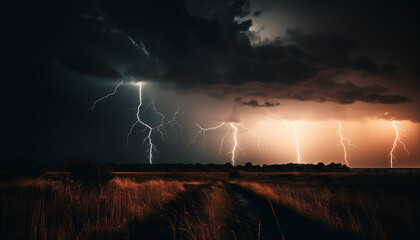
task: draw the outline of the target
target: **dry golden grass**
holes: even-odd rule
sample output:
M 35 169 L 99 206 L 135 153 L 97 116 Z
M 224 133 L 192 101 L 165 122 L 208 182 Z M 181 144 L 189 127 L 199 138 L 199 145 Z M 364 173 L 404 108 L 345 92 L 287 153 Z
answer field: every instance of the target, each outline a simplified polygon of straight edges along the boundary
M 325 224 L 335 230 L 351 232 L 364 238 L 374 237 L 381 239 L 393 239 L 387 228 L 395 228 L 391 223 L 398 222 L 406 226 L 405 230 L 415 232 L 414 228 L 410 230 L 410 225 L 413 225 L 412 214 L 409 210 L 407 203 L 397 198 L 391 198 L 382 196 L 380 199 L 376 199 L 355 189 L 350 190 L 346 189 L 332 190 L 325 186 L 314 186 L 282 185 L 278 184 L 247 182 L 244 181 L 239 183 L 240 186 L 261 195 L 274 202 L 290 207 L 300 215 Z
M 106 185 L 96 189 L 86 189 L 82 185 L 72 182 L 63 183 L 59 181 L 36 179 L 23 179 L 2 183 L 0 187 L 1 204 L 0 206 L 2 222 L 0 239 L 82 239 L 90 237 L 99 238 L 104 235 L 123 236 L 122 232 L 127 237 L 128 226 L 131 221 L 143 218 L 160 209 L 169 202 L 175 199 L 180 192 L 186 191 L 182 182 L 174 181 L 155 180 L 139 183 L 126 179 L 115 178 Z
M 201 195 L 199 203 L 193 206 L 193 210 L 186 211 L 181 215 L 181 219 L 178 220 L 179 224 L 178 229 L 182 238 L 194 240 L 221 240 L 226 227 L 226 219 L 229 215 L 232 205 L 229 194 L 228 193 L 221 182 L 217 182 L 208 189 L 204 189 Z

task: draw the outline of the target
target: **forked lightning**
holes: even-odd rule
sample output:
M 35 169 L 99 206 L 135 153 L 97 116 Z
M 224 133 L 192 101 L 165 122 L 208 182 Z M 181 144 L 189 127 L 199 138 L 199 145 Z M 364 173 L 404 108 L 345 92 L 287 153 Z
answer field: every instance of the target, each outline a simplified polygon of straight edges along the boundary
M 350 139 L 344 137 L 343 135 L 344 127 L 342 125 L 341 121 L 339 121 L 339 126 L 338 130 L 340 138 L 340 145 L 342 146 L 344 154 L 344 160 L 347 166 L 350 166 L 348 160 L 349 159 L 347 151 L 346 145 L 347 143 L 347 146 L 355 147 L 358 148 L 355 145 L 351 144 Z
M 410 153 L 407 148 L 405 144 L 401 139 L 398 127 L 396 125 L 395 121 L 392 121 L 392 125 L 395 131 L 395 139 L 393 143 L 393 145 L 390 151 L 390 167 L 393 168 L 393 163 L 396 158 L 394 154 L 396 148 L 398 143 L 400 143 L 403 147 L 405 151 L 406 151 L 409 156 L 410 154 Z
M 296 143 L 297 161 L 300 164 L 302 162 L 302 158 L 300 152 L 300 148 L 299 144 L 300 144 L 297 132 L 298 126 L 299 128 L 300 123 L 297 123 L 295 126 L 294 130 L 294 134 Z
M 143 103 L 142 92 L 142 87 L 144 83 L 140 82 L 135 84 L 138 85 L 138 91 L 139 103 L 136 109 L 136 121 L 132 125 L 126 137 L 127 145 L 129 144 L 129 138 L 133 131 L 136 125 L 139 124 L 143 126 L 145 131 L 147 131 L 147 134 L 142 143 L 143 144 L 147 142 L 147 150 L 148 160 L 151 165 L 152 163 L 153 155 L 153 151 L 156 151 L 156 147 L 153 143 L 152 139 L 152 135 L 153 131 L 159 132 L 164 141 L 164 135 L 168 135 L 165 129 L 166 126 L 171 126 L 178 138 L 176 126 L 180 129 L 182 135 L 182 127 L 178 122 L 176 118 L 179 113 L 181 106 L 176 110 L 171 119 L 166 118 L 165 115 L 158 111 L 153 101 L 152 106 L 154 112 L 161 117 L 161 121 L 159 125 L 153 126 L 142 121 L 140 111 Z M 116 85 L 113 92 L 102 97 L 95 101 L 91 107 L 87 110 L 89 111 L 94 109 L 97 103 L 115 94 L 120 86 L 124 83 L 122 81 Z
M 223 137 L 222 137 L 219 150 L 219 155 L 221 154 L 223 147 L 225 139 L 230 133 L 232 129 L 233 131 L 233 142 L 234 142 L 231 152 L 230 150 L 231 157 L 231 161 L 232 165 L 235 165 L 235 161 L 237 156 L 237 149 L 238 149 L 242 150 L 239 144 L 237 136 L 238 131 L 238 127 L 240 127 L 245 130 L 252 135 L 257 138 L 257 145 L 259 150 L 260 148 L 260 137 L 253 132 L 242 124 L 234 122 L 222 122 L 222 123 L 218 125 L 213 127 L 205 128 L 201 127 L 197 122 L 196 125 L 199 129 L 199 130 L 196 134 L 193 139 L 188 145 L 187 147 L 191 146 L 194 142 L 196 142 L 198 136 L 202 133 L 203 135 L 202 141 L 205 149 L 206 132 L 209 131 L 219 129 L 223 127 L 224 126 L 229 126 L 228 130 L 227 131 Z
M 88 110 L 88 111 L 92 111 L 96 106 L 96 104 L 114 95 L 117 91 L 120 85 L 121 86 L 123 82 L 124 81 L 122 81 L 118 83 L 115 87 L 113 92 L 102 97 L 94 101 L 92 105 Z

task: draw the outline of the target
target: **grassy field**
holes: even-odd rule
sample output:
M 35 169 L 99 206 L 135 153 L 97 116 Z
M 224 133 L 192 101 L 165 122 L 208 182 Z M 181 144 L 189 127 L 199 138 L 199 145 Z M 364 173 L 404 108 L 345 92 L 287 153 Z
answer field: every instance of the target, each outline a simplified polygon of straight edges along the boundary
M 308 239 L 420 239 L 420 177 L 417 173 L 403 174 L 358 171 L 347 173 L 272 173 L 242 172 L 238 175 L 233 176 L 227 172 L 203 173 L 192 172 L 152 173 L 115 173 L 116 177 L 107 183 L 94 188 L 85 186 L 61 174 L 49 173 L 39 178 L 32 179 L 24 178 L 0 181 L 0 239 Z
M 186 191 L 183 183 L 176 181 L 151 180 L 146 182 L 139 183 L 126 179 L 116 177 L 105 186 L 95 189 L 86 189 L 80 184 L 73 182 L 64 182 L 47 179 L 21 179 L 2 183 L 0 187 L 1 195 L 1 239 L 67 239 L 100 238 L 104 236 L 112 236 L 117 237 L 126 235 L 129 230 L 128 227 L 132 221 L 144 218 L 160 209 L 167 203 L 174 200 L 180 193 Z

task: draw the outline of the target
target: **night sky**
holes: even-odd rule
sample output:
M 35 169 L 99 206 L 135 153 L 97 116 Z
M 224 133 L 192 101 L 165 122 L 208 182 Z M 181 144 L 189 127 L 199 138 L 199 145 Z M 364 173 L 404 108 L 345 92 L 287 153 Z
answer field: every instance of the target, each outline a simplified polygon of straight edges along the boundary
M 7 5 L 2 6 L 2 107 L 1 162 L 10 162 L 22 157 L 29 157 L 43 161 L 63 163 L 73 158 L 94 160 L 103 163 L 148 163 L 148 145 L 142 143 L 149 130 L 137 123 L 127 141 L 131 126 L 137 121 L 136 114 L 139 103 L 139 83 L 142 87 L 141 120 L 153 128 L 151 136 L 156 149 L 153 153 L 152 163 L 225 163 L 231 160 L 235 137 L 238 143 L 235 163 L 274 164 L 297 162 L 297 139 L 303 163 L 344 162 L 339 133 L 340 121 L 351 167 L 389 167 L 391 149 L 396 137 L 393 122 L 399 130 L 400 139 L 394 153 L 394 167 L 420 167 L 420 147 L 419 20 L 415 1 L 251 1 L 175 1 L 122 1 L 66 1 L 50 5 L 35 4 Z M 169 119 L 179 109 L 176 119 L 179 124 L 166 124 L 162 134 L 155 127 L 161 123 L 161 117 L 153 109 L 152 105 Z M 223 122 L 227 123 L 219 129 L 206 132 L 205 147 L 202 134 L 191 144 L 200 127 L 216 127 Z M 120 82 L 116 94 L 99 102 L 89 110 L 95 100 L 112 93 Z M 238 128 L 236 135 L 230 123 Z M 406 153 L 402 141 L 411 154 Z

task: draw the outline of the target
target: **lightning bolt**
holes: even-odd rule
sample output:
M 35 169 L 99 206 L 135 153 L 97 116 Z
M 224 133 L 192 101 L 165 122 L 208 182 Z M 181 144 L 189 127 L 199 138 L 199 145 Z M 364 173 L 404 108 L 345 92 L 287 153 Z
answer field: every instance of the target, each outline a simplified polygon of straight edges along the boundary
M 184 106 L 183 105 L 179 106 L 175 112 L 174 113 L 171 119 L 166 118 L 166 116 L 157 110 L 153 100 L 152 104 L 152 108 L 155 113 L 161 117 L 161 123 L 155 127 L 154 128 L 160 133 L 163 140 L 165 139 L 164 136 L 164 135 L 168 136 L 168 135 L 165 128 L 166 126 L 170 126 L 172 128 L 176 135 L 176 139 L 178 138 L 178 132 L 176 128 L 177 126 L 181 133 L 179 135 L 182 135 L 183 129 L 182 127 L 177 120 L 176 117 L 179 113 L 180 109 Z
M 106 95 L 94 101 L 91 107 L 87 110 L 88 112 L 93 110 L 96 106 L 96 104 L 112 96 L 116 93 L 118 89 L 123 83 L 123 81 L 122 81 L 118 83 L 115 87 L 113 92 Z
M 140 115 L 140 111 L 142 104 L 142 86 L 143 84 L 141 82 L 137 85 L 139 85 L 139 89 L 138 93 L 139 99 L 139 103 L 137 107 L 137 109 L 136 116 L 137 120 L 132 126 L 130 129 L 129 135 L 127 135 L 127 139 L 128 139 L 130 134 L 131 134 L 134 127 L 137 123 L 138 123 L 144 126 L 148 132 L 147 136 L 144 139 L 142 144 L 144 144 L 147 140 L 148 142 L 148 155 L 149 163 L 152 164 L 153 150 L 156 150 L 156 148 L 152 141 L 152 137 L 151 136 L 153 129 L 151 126 L 141 120 Z
M 203 138 L 202 140 L 204 148 L 205 150 L 205 146 L 206 132 L 208 131 L 217 129 L 223 127 L 225 124 L 225 122 L 222 122 L 222 123 L 218 125 L 213 127 L 205 128 L 201 127 L 197 122 L 196 125 L 199 129 L 199 130 L 194 137 L 192 141 L 188 144 L 187 148 L 191 146 L 194 142 L 196 142 L 197 137 L 201 134 L 199 133 L 203 133 Z
M 299 141 L 298 135 L 297 134 L 297 130 L 300 124 L 298 123 L 295 125 L 294 132 L 296 144 L 297 160 L 299 164 L 301 163 L 302 159 L 300 152 Z
M 233 138 L 234 142 L 234 144 L 233 148 L 231 152 L 231 161 L 233 166 L 235 165 L 236 151 L 237 146 L 238 148 L 237 134 L 238 128 L 232 123 L 230 123 L 230 125 L 234 130 Z
M 154 127 L 141 120 L 141 108 L 143 104 L 142 89 L 143 84 L 144 83 L 140 82 L 135 85 L 138 85 L 138 94 L 139 102 L 136 108 L 131 110 L 136 110 L 136 121 L 132 124 L 128 133 L 126 136 L 126 144 L 129 145 L 129 139 L 134 129 L 138 124 L 144 127 L 143 131 L 147 131 L 147 135 L 143 140 L 142 145 L 147 142 L 147 152 L 149 163 L 152 164 L 153 155 L 153 151 L 157 151 L 156 147 L 153 143 L 152 138 L 152 134 L 154 130 L 160 133 L 163 140 L 164 140 L 164 135 L 168 136 L 165 127 L 171 126 L 176 135 L 176 138 L 178 138 L 178 128 L 181 132 L 180 135 L 182 134 L 183 128 L 179 123 L 176 118 L 180 111 L 183 105 L 177 108 L 171 119 L 168 119 L 165 115 L 158 111 L 153 101 L 146 109 L 151 106 L 154 112 L 155 113 L 160 116 L 161 120 L 160 124 Z M 89 111 L 93 110 L 99 102 L 112 96 L 116 93 L 118 89 L 123 83 L 121 80 L 115 87 L 113 92 L 106 95 L 96 100 L 93 104 L 88 110 Z
M 156 147 L 153 143 L 152 139 L 152 135 L 153 131 L 159 132 L 163 140 L 165 140 L 164 136 L 167 135 L 165 128 L 167 126 L 171 126 L 174 130 L 178 137 L 177 130 L 176 132 L 175 126 L 178 126 L 182 133 L 183 128 L 179 123 L 176 118 L 179 112 L 183 105 L 177 108 L 171 119 L 168 119 L 165 115 L 158 111 L 153 101 L 151 105 L 154 112 L 161 117 L 161 121 L 159 125 L 153 127 L 141 120 L 140 116 L 142 115 L 140 111 L 143 103 L 142 94 L 142 90 L 143 82 L 138 83 L 139 88 L 138 92 L 139 102 L 136 113 L 136 121 L 132 125 L 126 137 L 127 145 L 129 144 L 129 138 L 132 133 L 134 128 L 138 123 L 144 127 L 144 131 L 147 131 L 147 136 L 143 140 L 142 145 L 147 142 L 147 152 L 149 163 L 152 164 L 153 154 L 154 151 L 157 151 Z
M 221 155 L 224 143 L 225 138 L 229 135 L 232 128 L 229 128 L 225 135 L 223 137 L 221 141 L 220 147 L 219 150 L 218 157 Z
M 392 125 L 395 131 L 395 139 L 389 155 L 390 155 L 390 167 L 393 168 L 393 163 L 396 158 L 394 154 L 396 148 L 399 142 L 403 147 L 405 151 L 406 151 L 409 156 L 410 154 L 410 153 L 407 148 L 404 142 L 401 140 L 399 130 L 397 126 L 396 125 L 395 121 L 392 121 Z
M 136 48 L 140 49 L 149 57 L 150 57 L 150 53 L 147 50 L 143 42 L 141 40 L 139 45 L 130 35 L 126 34 L 126 35 L 129 40 Z
M 189 147 L 194 143 L 195 143 L 199 135 L 201 134 L 203 135 L 202 142 L 205 149 L 206 132 L 208 131 L 215 130 L 222 128 L 224 126 L 229 126 L 224 136 L 222 137 L 218 154 L 218 156 L 221 155 L 221 154 L 224 144 L 226 138 L 231 132 L 233 129 L 233 142 L 234 142 L 231 152 L 230 150 L 232 166 L 233 165 L 235 165 L 235 161 L 237 156 L 237 149 L 242 150 L 242 149 L 239 145 L 237 134 L 239 129 L 238 130 L 238 126 L 242 128 L 255 137 L 256 137 L 257 141 L 258 148 L 260 151 L 260 140 L 259 142 L 260 137 L 253 132 L 248 128 L 242 124 L 238 123 L 230 122 L 223 122 L 218 125 L 212 127 L 204 128 L 197 123 L 196 122 L 196 126 L 200 129 L 199 130 L 196 134 L 193 139 L 188 145 L 187 147 Z
M 153 151 L 157 151 L 156 147 L 153 143 L 152 139 L 152 135 L 153 131 L 159 132 L 163 141 L 165 135 L 168 135 L 165 128 L 166 126 L 170 126 L 176 134 L 176 140 L 178 137 L 178 129 L 181 131 L 180 135 L 182 135 L 183 128 L 179 123 L 176 118 L 182 106 L 178 107 L 176 111 L 173 115 L 171 119 L 166 118 L 165 115 L 158 111 L 153 100 L 153 103 L 146 107 L 146 111 L 151 105 L 154 112 L 162 118 L 160 124 L 154 127 L 144 122 L 140 117 L 141 113 L 140 110 L 142 106 L 143 101 L 142 96 L 142 87 L 143 83 L 141 82 L 135 84 L 138 85 L 138 91 L 139 103 L 137 108 L 131 110 L 136 110 L 136 121 L 132 124 L 128 133 L 126 136 L 126 144 L 129 145 L 129 139 L 134 129 L 138 125 L 142 125 L 145 129 L 142 131 L 147 131 L 147 136 L 143 139 L 142 146 L 146 141 L 147 143 L 148 150 L 146 151 L 148 155 L 148 159 L 151 165 L 152 163 L 153 155 Z M 128 34 L 110 24 L 115 33 L 119 33 L 125 35 L 130 42 L 134 46 L 145 54 L 150 58 L 152 57 L 144 45 L 143 41 L 139 40 L 139 43 L 135 40 Z M 119 86 L 123 84 L 123 81 L 122 81 L 116 85 L 113 92 L 102 97 L 94 102 L 92 106 L 87 110 L 90 111 L 94 109 L 97 103 L 114 95 L 117 91 Z M 106 21 L 103 14 L 99 9 L 101 16 L 98 20 Z M 82 16 L 86 18 L 90 18 L 90 16 Z
M 344 160 L 347 166 L 350 166 L 348 160 L 349 159 L 346 147 L 345 141 L 346 141 L 348 146 L 354 147 L 356 148 L 358 147 L 350 143 L 350 140 L 348 138 L 344 138 L 343 134 L 344 128 L 342 125 L 341 121 L 339 121 L 339 128 L 338 130 L 340 138 L 340 145 L 342 146 L 344 153 Z
M 262 138 L 256 134 L 248 128 L 242 124 L 238 123 L 233 123 L 241 127 L 245 130 L 250 134 L 256 138 L 257 140 L 257 146 L 258 150 L 261 150 L 260 145 L 260 143 L 259 139 Z
M 151 126 L 143 122 L 140 117 L 140 110 L 142 103 L 142 84 L 141 82 L 137 85 L 139 85 L 139 90 L 138 94 L 139 98 L 139 104 L 137 107 L 137 111 L 136 116 L 137 120 L 131 127 L 129 132 L 127 136 L 127 146 L 128 144 L 129 137 L 132 133 L 134 128 L 138 123 L 144 126 L 148 132 L 147 136 L 143 141 L 143 145 L 146 140 L 148 141 L 148 148 L 149 162 L 152 163 L 152 154 L 153 150 L 156 150 L 155 145 L 153 144 L 151 136 L 153 129 Z M 92 106 L 87 110 L 90 111 L 94 109 L 97 103 L 112 96 L 117 92 L 118 88 L 123 83 L 122 81 L 116 85 L 113 92 L 102 97 L 95 101 L 94 102 Z

